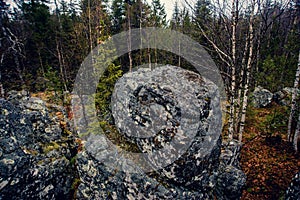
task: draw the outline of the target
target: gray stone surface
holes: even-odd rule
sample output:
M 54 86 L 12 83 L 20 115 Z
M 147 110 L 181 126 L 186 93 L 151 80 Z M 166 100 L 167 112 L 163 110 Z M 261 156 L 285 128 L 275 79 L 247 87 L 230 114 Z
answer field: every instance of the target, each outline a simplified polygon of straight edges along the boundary
M 75 136 L 70 131 L 69 123 L 64 123 L 67 127 L 63 127 L 55 113 L 60 111 L 66 119 L 66 114 L 64 108 L 54 105 L 49 105 L 37 98 L 31 98 L 27 92 L 10 92 L 8 100 L 0 99 L 0 199 L 80 199 L 172 199 L 238 199 L 241 193 L 241 189 L 245 181 L 245 175 L 240 169 L 238 160 L 241 145 L 235 142 L 221 144 L 221 127 L 222 119 L 219 102 L 219 96 L 217 88 L 212 82 L 194 73 L 176 67 L 166 66 L 150 72 L 146 69 L 137 70 L 134 81 L 130 80 L 129 73 L 118 81 L 114 95 L 112 112 L 118 129 L 123 136 L 137 147 L 140 152 L 130 154 L 111 143 L 100 130 L 94 130 L 99 134 L 93 134 L 86 136 L 87 140 L 83 142 L 84 146 L 79 152 Z M 75 111 L 82 112 L 80 106 Z
M 255 88 L 254 92 L 253 92 L 251 97 L 252 101 L 254 107 L 259 108 L 263 108 L 269 106 L 272 101 L 273 95 L 270 91 L 259 86 Z
M 151 71 L 147 69 L 141 69 L 131 74 L 124 75 L 116 84 L 112 102 L 112 111 L 116 125 L 122 135 L 137 146 L 144 160 L 144 163 L 122 156 L 102 134 L 91 136 L 85 144 L 86 149 L 78 155 L 78 169 L 81 182 L 77 191 L 77 198 L 82 199 L 214 199 L 217 195 L 226 193 L 230 189 L 238 193 L 233 197 L 238 197 L 245 178 L 244 174 L 231 163 L 237 163 L 236 151 L 229 155 L 233 157 L 225 170 L 219 167 L 220 161 L 221 141 L 220 137 L 222 121 L 217 88 L 212 82 L 194 73 L 173 66 L 166 66 Z M 217 190 L 218 178 L 219 174 L 221 179 L 227 180 L 226 185 Z
M 70 198 L 72 191 L 71 186 L 75 177 L 74 170 L 74 166 L 69 163 L 76 152 L 76 146 L 74 146 L 72 135 L 65 134 L 63 129 L 59 125 L 58 120 L 50 116 L 47 108 L 42 100 L 35 98 L 30 98 L 26 91 L 19 92 L 11 91 L 8 97 L 9 101 L 0 98 L 0 194 L 0 199 L 55 199 Z
M 222 143 L 222 149 L 220 159 L 220 164 L 218 172 L 217 184 L 215 188 L 216 194 L 218 200 L 225 200 L 240 199 L 242 192 L 243 187 L 246 182 L 246 176 L 242 170 L 239 163 L 240 159 L 240 152 L 242 147 L 241 143 L 235 140 L 230 141 Z
M 299 200 L 300 198 L 300 172 L 298 172 L 294 177 L 291 182 L 290 187 L 287 189 L 285 197 L 286 200 Z
M 283 89 L 279 91 L 274 93 L 273 97 L 274 101 L 280 105 L 285 106 L 289 106 L 291 104 L 292 94 L 293 93 L 295 89 L 294 88 L 287 87 L 283 88 Z M 300 94 L 300 90 L 298 89 L 297 88 L 296 92 L 299 97 Z

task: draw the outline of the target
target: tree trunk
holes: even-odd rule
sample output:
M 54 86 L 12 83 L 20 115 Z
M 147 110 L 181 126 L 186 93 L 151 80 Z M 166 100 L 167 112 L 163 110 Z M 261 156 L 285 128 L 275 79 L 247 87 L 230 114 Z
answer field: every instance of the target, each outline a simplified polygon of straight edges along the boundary
M 293 145 L 296 152 L 297 154 L 298 152 L 298 140 L 300 133 L 300 113 L 298 117 L 297 125 L 294 135 L 293 141 Z
M 60 73 L 61 78 L 64 89 L 64 91 L 68 91 L 66 83 L 65 75 L 64 62 L 62 51 L 60 47 L 62 46 L 61 43 L 61 42 L 58 37 L 60 36 L 56 35 L 55 42 L 56 40 L 56 47 L 57 55 L 59 63 Z M 58 5 L 56 0 L 53 2 L 55 2 L 56 8 L 56 12 L 58 20 L 58 32 L 61 32 L 61 25 L 60 14 L 58 10 Z M 42 66 L 42 61 L 41 64 Z
M 90 51 L 92 54 L 93 47 L 92 34 L 91 19 L 91 7 L 90 0 L 88 0 L 88 22 L 89 38 L 89 43 Z
M 292 94 L 292 98 L 291 109 L 288 124 L 288 138 L 289 142 L 292 142 L 293 138 L 292 133 L 292 125 L 297 106 L 296 105 L 297 102 L 296 101 L 298 94 L 297 96 L 298 91 L 297 90 L 299 85 L 300 69 L 300 50 L 299 52 L 298 65 L 296 73 L 296 75 L 294 83 L 294 89 Z
M 232 3 L 232 36 L 231 40 L 232 44 L 232 56 L 231 75 L 231 82 L 230 101 L 229 121 L 229 130 L 228 128 L 229 134 L 229 139 L 232 140 L 235 132 L 234 128 L 235 118 L 235 104 L 236 98 L 235 100 L 236 82 L 236 34 L 237 22 L 238 4 L 238 0 L 233 0 Z
M 242 109 L 241 119 L 239 129 L 239 141 L 242 142 L 242 138 L 244 130 L 246 115 L 247 108 L 248 104 L 248 94 L 250 81 L 251 77 L 252 63 L 253 59 L 254 41 L 254 34 L 253 30 L 254 18 L 254 10 L 255 6 L 253 1 L 252 7 L 252 11 L 250 16 L 249 25 L 249 54 L 247 64 L 246 80 L 244 92 L 243 96 Z
M 237 102 L 236 114 L 236 123 L 235 130 L 238 130 L 241 120 L 242 111 L 242 107 L 241 105 L 243 101 L 241 101 L 242 99 L 241 100 L 243 93 L 244 85 L 245 81 L 244 74 L 245 76 L 246 66 L 246 61 L 248 50 L 249 42 L 249 38 L 247 33 L 246 38 L 246 42 L 245 44 L 243 56 L 241 66 L 240 78 L 239 82 Z
M 131 18 L 130 13 L 130 5 L 128 2 L 127 6 L 127 10 L 128 26 L 128 32 L 127 41 L 128 49 L 129 65 L 129 70 L 131 73 L 132 69 L 132 61 L 131 46 L 131 21 L 130 16 Z
M 5 95 L 4 88 L 2 82 L 1 69 L 0 71 L 0 98 L 4 98 L 4 93 Z M 0 60 L 0 65 L 1 67 L 2 63 Z
M 59 43 L 57 37 L 56 39 L 56 47 L 58 60 L 59 62 L 60 74 L 63 86 L 65 91 L 68 91 L 67 88 L 66 82 L 64 74 L 64 68 L 62 56 L 59 46 Z

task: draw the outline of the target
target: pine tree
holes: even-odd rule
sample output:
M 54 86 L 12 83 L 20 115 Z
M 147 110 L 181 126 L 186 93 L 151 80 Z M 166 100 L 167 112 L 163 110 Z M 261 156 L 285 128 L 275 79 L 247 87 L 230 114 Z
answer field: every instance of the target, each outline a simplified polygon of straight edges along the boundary
M 170 24 L 171 29 L 175 30 L 179 30 L 180 29 L 181 21 L 181 16 L 180 11 L 177 0 L 175 3 L 173 12 L 172 17 Z
M 124 24 L 125 24 L 126 14 L 126 10 L 125 1 L 121 0 L 114 0 L 112 3 L 111 9 L 112 11 L 111 15 L 112 27 L 112 33 L 115 34 L 121 32 Z
M 46 68 L 49 66 L 54 65 L 52 60 L 56 60 L 55 55 L 48 52 L 54 52 L 55 46 L 54 30 L 50 28 L 51 26 L 51 15 L 48 7 L 44 1 L 35 1 L 33 0 L 28 2 L 23 2 L 20 8 L 21 10 L 21 17 L 26 23 L 24 28 L 27 38 L 25 45 L 25 49 L 27 58 L 26 61 L 26 74 L 30 76 L 26 78 L 29 83 L 31 85 L 36 89 L 40 89 L 39 88 L 40 83 L 36 82 L 36 77 L 45 77 Z
M 165 27 L 167 24 L 166 18 L 167 16 L 165 10 L 165 8 L 163 4 L 161 4 L 160 0 L 152 0 L 151 6 L 152 10 L 151 19 L 152 22 L 155 27 Z

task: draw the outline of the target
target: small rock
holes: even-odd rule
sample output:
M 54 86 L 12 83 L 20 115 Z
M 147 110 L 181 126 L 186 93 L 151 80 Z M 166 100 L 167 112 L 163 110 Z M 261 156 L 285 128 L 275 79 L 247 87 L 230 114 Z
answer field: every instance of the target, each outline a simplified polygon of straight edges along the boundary
M 298 172 L 294 177 L 291 182 L 290 187 L 287 189 L 285 197 L 286 200 L 299 200 L 300 196 L 300 172 Z
M 284 106 L 289 106 L 291 103 L 292 95 L 295 90 L 294 88 L 286 87 L 281 90 L 275 93 L 274 92 L 273 99 L 277 104 Z M 298 88 L 296 91 L 298 96 L 300 95 L 300 91 Z
M 270 91 L 259 86 L 258 87 L 257 86 L 252 94 L 252 102 L 254 107 L 259 108 L 263 108 L 269 106 L 272 100 L 273 96 L 273 95 Z

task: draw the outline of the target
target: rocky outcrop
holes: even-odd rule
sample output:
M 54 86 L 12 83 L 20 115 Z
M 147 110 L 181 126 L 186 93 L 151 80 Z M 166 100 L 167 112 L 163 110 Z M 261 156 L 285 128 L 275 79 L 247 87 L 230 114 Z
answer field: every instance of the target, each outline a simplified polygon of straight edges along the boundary
M 85 144 L 85 150 L 78 155 L 78 169 L 81 182 L 77 191 L 77 198 L 82 199 L 212 199 L 216 197 L 222 199 L 224 195 L 231 199 L 240 197 L 240 190 L 245 181 L 245 176 L 237 166 L 236 158 L 230 159 L 236 161 L 228 162 L 222 161 L 222 167 L 220 167 L 220 161 L 221 141 L 220 136 L 222 119 L 220 110 L 218 89 L 212 82 L 194 73 L 175 67 L 167 66 L 158 68 L 152 71 L 148 69 L 140 69 L 135 72 L 124 75 L 116 84 L 112 100 L 112 113 L 117 127 L 121 136 L 125 138 L 138 148 L 138 152 L 134 153 L 123 151 L 116 147 L 103 134 L 91 134 Z M 233 150 L 230 156 L 236 157 L 238 151 Z M 219 185 L 223 180 L 228 182 L 224 185 Z
M 31 98 L 26 91 L 19 92 L 13 91 L 9 93 L 8 101 L 0 98 L 0 199 L 70 199 L 72 195 L 72 185 L 76 176 L 74 170 L 74 166 L 71 161 L 76 153 L 76 148 L 73 135 L 68 130 L 67 123 L 62 123 L 65 118 L 62 110 L 54 115 L 48 109 L 43 101 L 37 98 Z M 60 107 L 55 108 L 60 110 Z
M 263 108 L 269 106 L 272 101 L 273 95 L 270 91 L 259 86 L 255 88 L 254 92 L 253 92 L 251 97 L 252 101 L 254 107 L 259 108 Z
M 299 200 L 300 196 L 300 172 L 298 172 L 294 177 L 291 183 L 289 188 L 287 189 L 285 197 L 286 200 Z
M 221 136 L 222 120 L 217 86 L 210 81 L 194 73 L 176 67 L 166 66 L 155 70 L 141 69 L 133 73 L 125 75 L 117 82 L 112 100 L 112 114 L 120 136 L 133 146 L 134 153 L 112 143 L 100 129 L 71 129 L 63 107 L 48 104 L 37 98 L 31 98 L 26 91 L 19 92 L 11 91 L 6 101 L 0 98 L 0 199 L 81 199 L 215 199 L 239 199 L 242 187 L 245 182 L 245 175 L 240 169 L 238 159 L 241 145 L 234 141 L 221 144 Z M 74 136 L 78 130 L 82 133 L 89 131 L 82 139 L 87 139 L 82 143 Z M 84 118 L 77 118 L 75 125 L 79 126 L 83 125 Z M 81 113 L 82 109 L 79 103 L 75 111 Z M 90 98 L 81 97 L 85 102 Z M 80 102 L 80 97 L 74 99 Z

